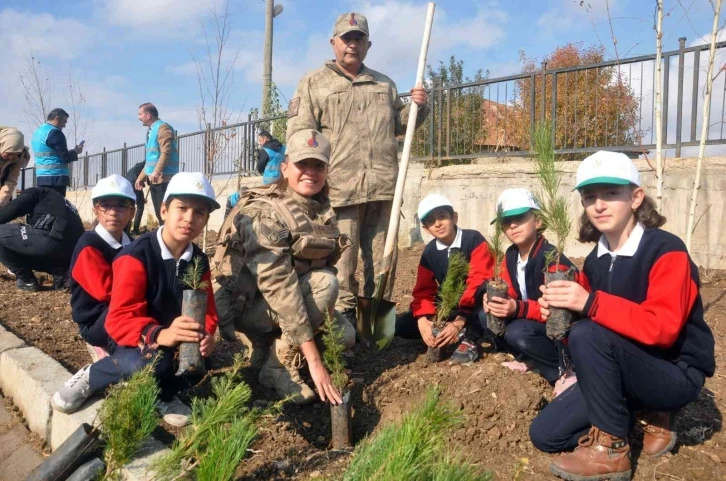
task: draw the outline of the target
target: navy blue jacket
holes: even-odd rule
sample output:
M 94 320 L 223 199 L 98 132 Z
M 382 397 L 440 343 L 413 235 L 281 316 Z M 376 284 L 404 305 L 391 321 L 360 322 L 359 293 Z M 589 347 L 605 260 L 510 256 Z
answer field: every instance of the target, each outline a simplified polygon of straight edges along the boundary
M 616 257 L 613 262 L 610 255 L 597 256 L 597 245 L 586 259 L 583 271 L 591 287 L 591 293 L 583 311 L 585 315 L 597 323 L 652 350 L 663 357 L 675 363 L 681 362 L 698 369 L 708 376 L 712 376 L 715 370 L 714 347 L 714 337 L 704 318 L 704 310 L 699 290 L 700 286 L 698 269 L 692 261 L 682 240 L 676 236 L 660 229 L 646 229 L 634 257 Z

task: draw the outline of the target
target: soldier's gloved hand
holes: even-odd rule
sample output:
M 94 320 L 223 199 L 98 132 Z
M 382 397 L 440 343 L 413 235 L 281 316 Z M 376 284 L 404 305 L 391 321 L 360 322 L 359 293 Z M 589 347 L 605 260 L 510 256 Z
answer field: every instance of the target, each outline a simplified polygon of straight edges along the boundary
M 199 342 L 204 338 L 205 334 L 199 330 L 199 325 L 195 320 L 188 316 L 179 316 L 174 320 L 170 326 L 160 331 L 157 338 L 157 343 L 162 346 L 170 347 L 174 347 L 183 342 Z

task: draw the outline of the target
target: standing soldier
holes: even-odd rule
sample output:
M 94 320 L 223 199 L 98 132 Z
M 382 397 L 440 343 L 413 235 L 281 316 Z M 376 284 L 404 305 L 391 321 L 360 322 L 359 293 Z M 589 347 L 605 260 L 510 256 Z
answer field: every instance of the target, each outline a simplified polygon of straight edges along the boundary
M 33 134 L 31 145 L 35 159 L 35 166 L 37 182 L 37 186 L 44 187 L 54 190 L 65 197 L 67 188 L 70 184 L 70 172 L 68 164 L 78 160 L 78 156 L 83 150 L 84 140 L 72 150 L 68 150 L 66 138 L 62 131 L 67 123 L 69 115 L 64 109 L 57 108 L 48 113 L 47 122 L 41 125 Z
M 144 126 L 148 127 L 146 145 L 146 163 L 144 171 L 140 174 L 135 183 L 136 190 L 143 190 L 144 179 L 148 179 L 152 201 L 157 218 L 160 225 L 164 223 L 160 213 L 161 205 L 169 182 L 174 175 L 179 172 L 179 158 L 177 138 L 173 127 L 160 119 L 157 108 L 152 103 L 145 103 L 139 106 L 139 119 Z
M 336 306 L 351 323 L 355 324 L 356 297 L 359 286 L 355 276 L 359 249 L 364 263 L 364 296 L 372 296 L 375 287 L 374 280 L 381 272 L 383 251 L 398 171 L 396 136 L 405 134 L 407 115 L 395 84 L 390 78 L 365 66 L 363 62 L 371 45 L 366 17 L 357 13 L 346 13 L 337 18 L 330 42 L 336 59 L 326 62 L 323 67 L 305 75 L 298 86 L 288 108 L 287 140 L 301 130 L 317 130 L 330 139 L 332 150 L 329 169 L 330 201 L 337 214 L 339 230 L 351 238 L 353 247 L 344 252 L 337 264 L 340 293 Z M 411 100 L 421 107 L 416 122 L 417 126 L 424 120 L 428 112 L 426 107 L 427 95 L 422 87 L 411 90 Z M 393 269 L 383 297 L 391 299 L 397 252 L 394 251 Z

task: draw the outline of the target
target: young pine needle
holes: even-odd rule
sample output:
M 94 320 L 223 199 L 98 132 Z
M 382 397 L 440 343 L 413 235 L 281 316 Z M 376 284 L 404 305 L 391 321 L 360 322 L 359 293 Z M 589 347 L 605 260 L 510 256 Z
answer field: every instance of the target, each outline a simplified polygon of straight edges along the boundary
M 129 463 L 145 438 L 151 434 L 158 424 L 158 415 L 156 410 L 157 398 L 159 391 L 153 372 L 153 365 L 151 364 L 135 373 L 126 383 L 118 384 L 112 387 L 108 396 L 100 409 L 99 415 L 101 426 L 100 428 L 106 443 L 104 454 L 107 470 L 104 476 L 104 480 L 118 479 L 120 475 L 119 471 L 125 464 Z
M 323 355 L 323 363 L 330 372 L 333 384 L 338 391 L 342 394 L 345 390 L 348 384 L 348 376 L 345 370 L 346 365 L 343 356 L 345 350 L 345 346 L 343 342 L 343 329 L 336 323 L 334 317 L 328 313 L 326 314 L 322 337 L 325 348 Z
M 495 259 L 494 266 L 494 280 L 500 280 L 500 275 L 501 265 L 505 254 L 503 228 L 503 209 L 501 205 L 498 204 L 495 221 L 495 230 L 494 235 L 490 238 L 489 245 L 493 254 Z
M 422 406 L 405 416 L 400 424 L 387 426 L 375 437 L 364 440 L 356 449 L 353 460 L 343 477 L 343 481 L 474 481 L 485 481 L 489 479 L 488 475 L 480 474 L 464 460 L 457 459 L 455 464 L 446 449 L 448 431 L 462 421 L 460 416 L 451 406 L 439 404 L 439 391 L 434 388 L 429 391 L 426 399 Z M 451 470 L 450 477 L 446 475 L 446 470 Z M 453 465 L 460 466 L 456 470 Z
M 447 322 L 454 309 L 458 306 L 460 299 L 466 288 L 466 281 L 469 270 L 469 264 L 466 260 L 461 252 L 455 250 L 450 252 L 446 276 L 441 286 L 437 308 L 435 326 L 439 327 Z
M 225 481 L 234 479 L 234 474 L 239 464 L 246 454 L 249 447 L 257 434 L 256 416 L 251 413 L 247 415 L 235 418 L 229 425 L 218 425 L 211 429 L 207 440 L 206 455 L 202 457 L 195 472 L 197 481 Z
M 534 159 L 537 175 L 540 182 L 540 189 L 535 193 L 534 197 L 540 208 L 540 214 L 544 224 L 554 234 L 557 253 L 554 258 L 555 266 L 559 266 L 561 256 L 568 236 L 570 232 L 572 223 L 568 211 L 568 203 L 566 199 L 559 195 L 558 191 L 562 181 L 562 174 L 555 159 L 555 151 L 552 136 L 551 125 L 548 121 L 537 123 L 534 133 Z M 548 263 L 548 267 L 552 264 Z
M 179 282 L 183 285 L 192 290 L 203 290 L 207 289 L 209 285 L 207 281 L 201 281 L 204 270 L 204 263 L 201 256 L 197 255 L 190 261 L 180 279 Z
M 152 467 L 160 481 L 174 479 L 181 474 L 182 470 L 194 471 L 205 463 L 220 461 L 214 457 L 221 454 L 213 450 L 221 449 L 218 443 L 210 448 L 210 441 L 215 437 L 249 432 L 240 424 L 233 433 L 231 425 L 237 423 L 250 424 L 249 429 L 253 429 L 258 413 L 249 409 L 247 405 L 251 398 L 251 388 L 238 377 L 243 364 L 242 356 L 236 355 L 232 370 L 223 375 L 212 379 L 213 396 L 207 399 L 195 398 L 192 403 L 191 425 L 184 430 L 174 443 L 169 453 L 157 459 Z M 229 453 L 239 452 L 231 447 Z M 228 444 L 233 442 L 232 438 L 227 438 Z M 211 460 L 205 459 L 212 456 Z

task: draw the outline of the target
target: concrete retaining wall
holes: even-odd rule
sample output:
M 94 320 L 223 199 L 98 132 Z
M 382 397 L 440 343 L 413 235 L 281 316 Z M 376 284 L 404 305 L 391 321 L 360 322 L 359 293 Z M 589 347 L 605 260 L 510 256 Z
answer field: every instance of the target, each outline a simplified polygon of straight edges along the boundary
M 405 247 L 431 238 L 422 233 L 415 212 L 419 201 L 430 193 L 439 193 L 448 197 L 455 205 L 461 226 L 479 230 L 486 236 L 489 232 L 489 223 L 494 213 L 496 200 L 503 189 L 510 187 L 532 188 L 537 185 L 531 161 L 524 159 L 512 159 L 496 163 L 490 158 L 474 164 L 427 169 L 421 163 L 411 164 L 407 179 L 398 245 Z M 726 213 L 722 195 L 726 185 L 726 158 L 712 157 L 705 160 L 696 218 L 701 217 L 694 234 L 692 256 L 697 264 L 709 268 L 726 268 Z M 666 165 L 663 214 L 669 219 L 664 228 L 684 238 L 695 171 L 696 158 L 668 159 Z M 579 194 L 572 191 L 578 162 L 567 162 L 562 165 L 565 177 L 561 192 L 569 196 L 572 216 L 577 219 L 581 213 Z M 69 192 L 68 197 L 78 207 L 83 219 L 89 222 L 93 220 L 90 199 L 90 189 Z M 221 205 L 236 187 L 236 180 L 225 179 L 213 182 Z M 655 196 L 654 175 L 646 161 L 637 161 L 646 189 L 650 195 Z M 585 256 L 593 246 L 577 243 L 574 230 L 565 251 L 572 257 Z M 223 220 L 223 208 L 212 214 L 209 224 L 211 229 L 218 230 Z M 249 187 L 259 185 L 261 177 L 241 178 L 241 185 Z M 150 199 L 145 212 L 153 213 Z

